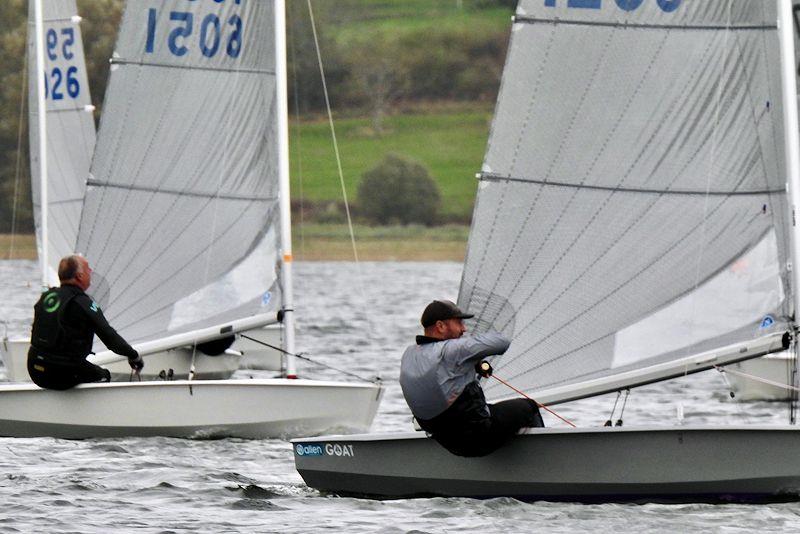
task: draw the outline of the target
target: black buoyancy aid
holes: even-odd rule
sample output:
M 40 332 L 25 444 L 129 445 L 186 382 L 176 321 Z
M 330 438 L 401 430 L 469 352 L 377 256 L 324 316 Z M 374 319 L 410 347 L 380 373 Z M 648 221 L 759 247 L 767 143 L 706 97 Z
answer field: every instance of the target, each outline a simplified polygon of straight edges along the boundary
M 34 307 L 34 318 L 31 335 L 31 344 L 36 350 L 46 354 L 83 356 L 85 343 L 80 333 L 64 324 L 63 318 L 67 307 L 74 297 L 81 293 L 72 288 L 58 287 L 53 287 L 44 292 Z

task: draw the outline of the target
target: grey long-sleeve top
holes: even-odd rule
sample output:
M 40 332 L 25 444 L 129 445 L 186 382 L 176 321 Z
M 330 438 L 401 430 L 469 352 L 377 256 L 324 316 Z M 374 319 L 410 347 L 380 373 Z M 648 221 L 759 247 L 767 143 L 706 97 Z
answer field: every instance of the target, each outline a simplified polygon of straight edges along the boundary
M 400 376 L 400 384 L 406 401 L 415 417 L 425 420 L 431 419 L 445 411 L 458 397 L 469 383 L 476 380 L 475 363 L 486 357 L 505 353 L 510 344 L 509 340 L 497 332 L 487 333 L 446 340 L 438 340 L 423 336 L 417 336 L 417 344 L 408 347 L 402 356 Z

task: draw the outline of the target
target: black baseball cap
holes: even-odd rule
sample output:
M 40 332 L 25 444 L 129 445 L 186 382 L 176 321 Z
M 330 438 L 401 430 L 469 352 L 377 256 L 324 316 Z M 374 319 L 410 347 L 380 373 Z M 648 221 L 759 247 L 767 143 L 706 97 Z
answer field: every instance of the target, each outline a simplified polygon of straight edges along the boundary
M 442 321 L 454 318 L 466 319 L 474 317 L 474 315 L 466 313 L 459 309 L 454 302 L 446 300 L 433 300 L 425 309 L 421 318 L 421 325 L 426 328 L 433 325 L 438 321 Z

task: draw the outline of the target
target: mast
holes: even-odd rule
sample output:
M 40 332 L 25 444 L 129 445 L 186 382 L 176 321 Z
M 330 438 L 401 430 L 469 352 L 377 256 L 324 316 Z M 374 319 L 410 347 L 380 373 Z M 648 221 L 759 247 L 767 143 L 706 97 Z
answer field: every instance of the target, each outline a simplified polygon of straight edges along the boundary
M 37 89 L 38 109 L 37 117 L 38 123 L 40 173 L 40 228 L 41 240 L 40 261 L 42 286 L 45 290 L 49 285 L 49 250 L 48 229 L 47 151 L 46 142 L 47 138 L 46 121 L 45 76 L 46 77 L 43 45 L 44 37 L 42 0 L 34 0 L 34 11 L 36 42 L 35 46 L 36 56 Z
M 784 131 L 787 184 L 790 214 L 792 224 L 790 241 L 791 245 L 791 275 L 794 315 L 800 310 L 800 227 L 798 227 L 797 212 L 800 207 L 800 138 L 798 118 L 797 91 L 795 67 L 796 63 L 794 45 L 794 31 L 791 0 L 777 0 L 778 22 L 780 46 L 782 89 L 782 101 L 784 113 Z
M 282 266 L 281 272 L 282 282 L 282 302 L 284 333 L 283 338 L 283 347 L 286 365 L 285 373 L 287 378 L 296 378 L 296 372 L 294 354 L 295 349 L 292 274 L 292 266 L 293 262 L 291 236 L 288 130 L 287 74 L 286 49 L 285 0 L 275 0 L 275 35 L 277 122 L 278 144 L 278 160 L 280 199 Z

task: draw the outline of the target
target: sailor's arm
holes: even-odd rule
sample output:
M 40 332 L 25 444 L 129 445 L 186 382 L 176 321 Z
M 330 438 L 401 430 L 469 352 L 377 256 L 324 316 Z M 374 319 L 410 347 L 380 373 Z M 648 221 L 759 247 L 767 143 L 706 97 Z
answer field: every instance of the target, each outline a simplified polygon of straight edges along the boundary
M 473 364 L 484 358 L 495 355 L 500 355 L 506 352 L 510 345 L 510 340 L 501 334 L 493 331 L 473 336 L 466 336 L 456 339 L 449 340 L 446 344 L 444 350 L 446 358 L 451 359 L 456 365 Z
M 114 328 L 110 326 L 99 307 L 91 298 L 85 297 L 78 297 L 75 300 L 93 324 L 96 334 L 109 350 L 121 355 L 125 356 L 130 360 L 135 360 L 139 358 L 138 352 L 119 335 Z

